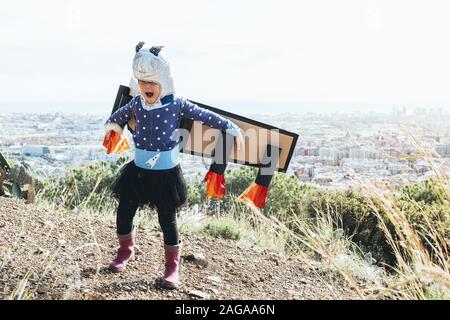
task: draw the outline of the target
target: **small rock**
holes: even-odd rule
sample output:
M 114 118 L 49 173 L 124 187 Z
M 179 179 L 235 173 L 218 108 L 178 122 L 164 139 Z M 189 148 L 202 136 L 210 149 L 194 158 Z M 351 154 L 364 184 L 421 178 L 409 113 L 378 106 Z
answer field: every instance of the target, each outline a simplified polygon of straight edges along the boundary
M 135 245 L 135 254 L 138 255 L 142 255 L 143 252 L 142 251 L 138 245 Z
M 287 290 L 287 291 L 290 295 L 290 296 L 295 298 L 299 298 L 303 296 L 302 293 L 292 290 Z
M 59 245 L 64 246 L 66 244 L 66 240 L 62 239 L 59 239 L 58 242 Z
M 50 291 L 49 288 L 43 287 L 41 287 L 36 290 L 38 294 L 46 294 Z
M 34 254 L 43 254 L 44 253 L 44 249 L 43 249 L 40 247 L 38 248 L 34 251 Z
M 198 252 L 194 254 L 193 255 L 196 260 L 204 260 L 205 258 L 204 254 L 199 252 Z
M 85 294 L 85 299 L 96 300 L 106 300 L 105 296 L 104 298 L 100 293 L 91 292 L 93 293 L 89 293 Z
M 186 255 L 182 257 L 184 261 L 192 262 L 198 266 L 204 267 L 205 269 L 208 265 L 208 263 L 206 260 L 204 255 L 200 253 L 194 253 L 196 254 L 192 254 Z
M 52 221 L 48 220 L 44 222 L 45 225 L 51 228 L 55 225 L 54 224 Z
M 126 291 L 130 291 L 133 289 L 129 286 L 126 285 L 121 288 Z
M 216 295 L 218 295 L 219 291 L 217 289 L 213 288 L 209 288 L 207 289 Z
M 0 222 L 0 228 L 2 228 L 6 226 L 6 223 L 2 222 Z
M 221 283 L 222 281 L 220 277 L 216 276 L 209 276 L 208 275 L 207 280 L 213 283 Z
M 197 290 L 190 290 L 189 292 L 189 296 L 190 294 L 191 296 L 200 298 L 205 299 L 209 299 L 210 297 L 210 295 L 204 292 Z
M 300 278 L 299 281 L 301 283 L 306 284 L 310 281 L 308 279 L 304 278 Z

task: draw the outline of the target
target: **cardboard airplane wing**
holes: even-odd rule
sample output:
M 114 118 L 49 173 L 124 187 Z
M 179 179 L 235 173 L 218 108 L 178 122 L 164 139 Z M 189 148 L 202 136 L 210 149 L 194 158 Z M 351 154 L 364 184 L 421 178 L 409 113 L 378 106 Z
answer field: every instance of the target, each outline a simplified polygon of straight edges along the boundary
M 210 169 L 205 178 L 207 185 L 206 194 L 211 198 L 222 199 L 225 189 L 224 172 L 228 163 L 232 162 L 259 168 L 255 182 L 238 198 L 242 200 L 249 200 L 258 207 L 264 207 L 269 184 L 275 171 L 286 172 L 292 157 L 298 138 L 298 134 L 229 112 L 194 101 L 188 100 L 201 107 L 214 112 L 232 121 L 240 127 L 246 145 L 242 150 L 237 150 L 233 137 L 226 134 L 221 130 L 209 128 L 198 121 L 182 118 L 179 128 L 187 134 L 181 133 L 180 152 L 213 159 Z M 112 113 L 129 102 L 133 98 L 128 87 L 120 85 L 113 107 Z M 129 130 L 133 132 L 135 123 L 132 119 L 127 125 Z

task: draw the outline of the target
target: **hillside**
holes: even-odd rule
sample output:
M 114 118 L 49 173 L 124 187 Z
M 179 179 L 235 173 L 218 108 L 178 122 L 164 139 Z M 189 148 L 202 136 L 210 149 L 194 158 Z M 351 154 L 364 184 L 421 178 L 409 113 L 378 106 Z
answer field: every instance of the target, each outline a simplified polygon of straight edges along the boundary
M 201 234 L 183 234 L 184 246 L 181 267 L 181 288 L 171 292 L 158 287 L 158 277 L 162 274 L 163 262 L 162 240 L 160 231 L 138 230 L 138 241 L 139 249 L 136 261 L 132 262 L 125 273 L 115 274 L 108 271 L 105 267 L 114 254 L 116 243 L 114 224 L 110 221 L 81 217 L 71 214 L 54 212 L 36 207 L 14 199 L 0 198 L 0 298 L 59 299 L 352 299 L 357 297 L 341 280 L 337 280 L 331 275 L 295 259 L 288 258 L 276 253 L 262 250 L 248 243 L 221 239 Z

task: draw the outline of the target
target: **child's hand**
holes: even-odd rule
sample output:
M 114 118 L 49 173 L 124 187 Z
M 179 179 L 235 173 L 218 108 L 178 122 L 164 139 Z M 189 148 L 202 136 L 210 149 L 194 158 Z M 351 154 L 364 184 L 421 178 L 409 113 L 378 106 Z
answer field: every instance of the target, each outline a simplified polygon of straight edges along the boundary
M 125 151 L 130 149 L 130 146 L 127 139 L 126 138 L 123 134 L 121 135 L 112 130 L 111 130 L 107 132 L 106 132 L 104 137 L 103 146 L 107 149 L 106 152 L 108 154 L 115 153 L 119 154 Z

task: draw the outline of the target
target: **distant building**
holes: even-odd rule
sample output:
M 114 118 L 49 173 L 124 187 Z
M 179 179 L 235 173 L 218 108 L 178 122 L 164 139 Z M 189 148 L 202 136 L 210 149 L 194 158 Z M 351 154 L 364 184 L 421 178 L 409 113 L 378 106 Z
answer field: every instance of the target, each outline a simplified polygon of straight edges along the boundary
M 307 182 L 311 181 L 311 176 L 310 171 L 311 173 L 312 168 L 308 168 L 302 167 L 294 171 L 295 176 L 301 181 L 303 182 Z
M 335 148 L 321 148 L 320 151 L 320 157 L 321 157 L 328 160 L 335 160 L 335 161 L 343 158 L 344 156 L 343 152 L 340 152 L 339 149 Z
M 310 182 L 310 178 L 308 174 L 296 174 L 296 177 L 300 180 L 298 181 L 305 182 Z
M 319 177 L 314 179 L 314 183 L 318 184 L 319 185 L 330 185 L 333 181 L 333 179 L 332 178 L 324 177 Z
M 375 150 L 366 149 L 360 148 L 351 148 L 349 152 L 349 157 L 352 159 L 379 159 L 381 158 L 381 154 L 379 151 Z
M 304 146 L 298 146 L 300 147 L 296 147 L 294 152 L 294 156 L 319 156 L 319 149 L 318 147 Z
M 22 147 L 22 155 L 27 156 L 35 157 L 39 157 L 43 155 L 51 153 L 50 152 L 50 150 L 48 146 L 38 146 L 26 145 Z
M 436 152 L 441 155 L 445 156 L 450 155 L 450 145 L 439 145 L 435 147 Z

